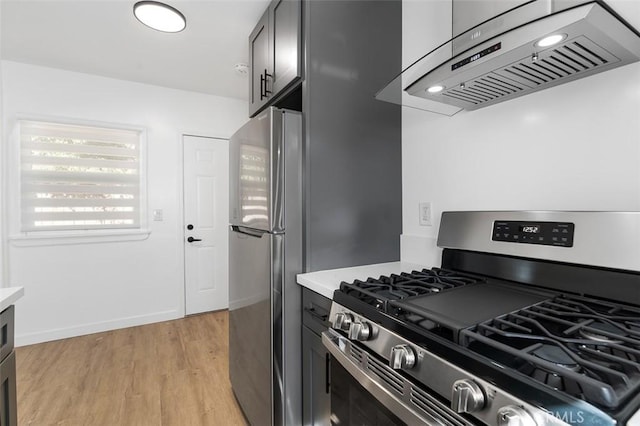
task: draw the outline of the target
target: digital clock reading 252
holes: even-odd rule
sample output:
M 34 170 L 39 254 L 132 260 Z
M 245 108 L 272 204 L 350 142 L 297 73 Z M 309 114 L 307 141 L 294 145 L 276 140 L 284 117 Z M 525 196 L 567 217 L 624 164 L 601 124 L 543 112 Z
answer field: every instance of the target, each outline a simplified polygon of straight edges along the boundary
M 521 226 L 520 227 L 520 231 L 524 233 L 532 234 L 536 234 L 540 233 L 541 229 L 539 225 L 523 225 Z
M 562 247 L 573 247 L 575 225 L 569 222 L 523 221 L 495 221 L 492 232 L 492 240 L 495 241 L 553 246 Z

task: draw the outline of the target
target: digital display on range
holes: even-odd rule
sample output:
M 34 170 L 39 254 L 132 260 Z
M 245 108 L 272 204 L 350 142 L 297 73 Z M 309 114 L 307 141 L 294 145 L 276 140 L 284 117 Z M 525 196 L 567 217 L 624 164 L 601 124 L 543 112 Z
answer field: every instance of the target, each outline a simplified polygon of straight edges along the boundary
M 568 222 L 544 222 L 512 221 L 495 221 L 493 226 L 492 235 L 492 240 L 502 242 L 519 243 L 565 247 L 573 247 L 573 243 L 575 230 L 575 224 Z
M 499 42 L 487 48 L 454 64 L 451 65 L 451 70 L 453 71 L 475 61 L 479 60 L 483 57 L 501 49 L 501 42 Z
M 519 230 L 524 233 L 536 234 L 540 233 L 541 229 L 539 225 L 523 225 L 519 227 Z

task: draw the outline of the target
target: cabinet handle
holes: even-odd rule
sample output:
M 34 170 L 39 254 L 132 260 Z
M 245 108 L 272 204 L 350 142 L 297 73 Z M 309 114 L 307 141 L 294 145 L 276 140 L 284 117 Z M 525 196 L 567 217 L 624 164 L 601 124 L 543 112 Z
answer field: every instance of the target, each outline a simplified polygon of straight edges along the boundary
M 266 78 L 264 74 L 261 74 L 260 77 L 260 100 L 262 101 L 266 96 L 264 87 L 266 82 Z
M 267 72 L 267 68 L 263 71 L 265 72 L 260 75 L 260 99 L 261 101 L 270 96 L 272 92 L 272 91 L 268 89 L 268 78 L 272 78 L 272 75 Z
M 268 78 L 272 78 L 273 76 L 267 72 L 267 69 L 265 69 L 264 72 L 264 86 L 265 97 L 267 97 L 272 94 L 272 90 L 268 90 Z
M 326 322 L 328 318 L 328 314 L 321 314 L 316 311 L 315 308 L 311 308 L 305 307 L 304 310 L 316 319 L 322 322 Z

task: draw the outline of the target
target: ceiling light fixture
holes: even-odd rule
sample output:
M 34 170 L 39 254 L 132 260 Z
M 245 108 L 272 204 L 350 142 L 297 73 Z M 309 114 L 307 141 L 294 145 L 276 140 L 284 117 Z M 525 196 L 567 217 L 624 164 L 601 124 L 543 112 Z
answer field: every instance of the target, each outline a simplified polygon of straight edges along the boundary
M 542 48 L 551 46 L 556 44 L 564 40 L 567 36 L 566 34 L 555 34 L 543 38 L 536 42 L 534 46 L 540 47 Z
M 135 17 L 143 24 L 158 31 L 174 33 L 182 31 L 186 26 L 186 20 L 183 14 L 176 9 L 166 4 L 155 1 L 141 1 L 136 3 L 133 8 Z

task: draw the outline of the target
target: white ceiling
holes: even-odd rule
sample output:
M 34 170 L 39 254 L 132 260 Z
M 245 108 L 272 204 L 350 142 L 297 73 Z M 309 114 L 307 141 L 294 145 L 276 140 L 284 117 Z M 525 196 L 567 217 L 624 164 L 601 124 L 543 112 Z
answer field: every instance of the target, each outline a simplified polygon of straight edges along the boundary
M 153 30 L 143 25 L 133 16 L 132 7 L 137 0 L 1 0 L 1 58 L 4 59 L 168 87 L 247 100 L 248 88 L 247 77 L 234 72 L 234 64 L 248 62 L 248 36 L 268 5 L 269 0 L 169 0 L 165 2 L 179 9 L 187 18 L 187 28 L 180 33 L 170 34 Z

